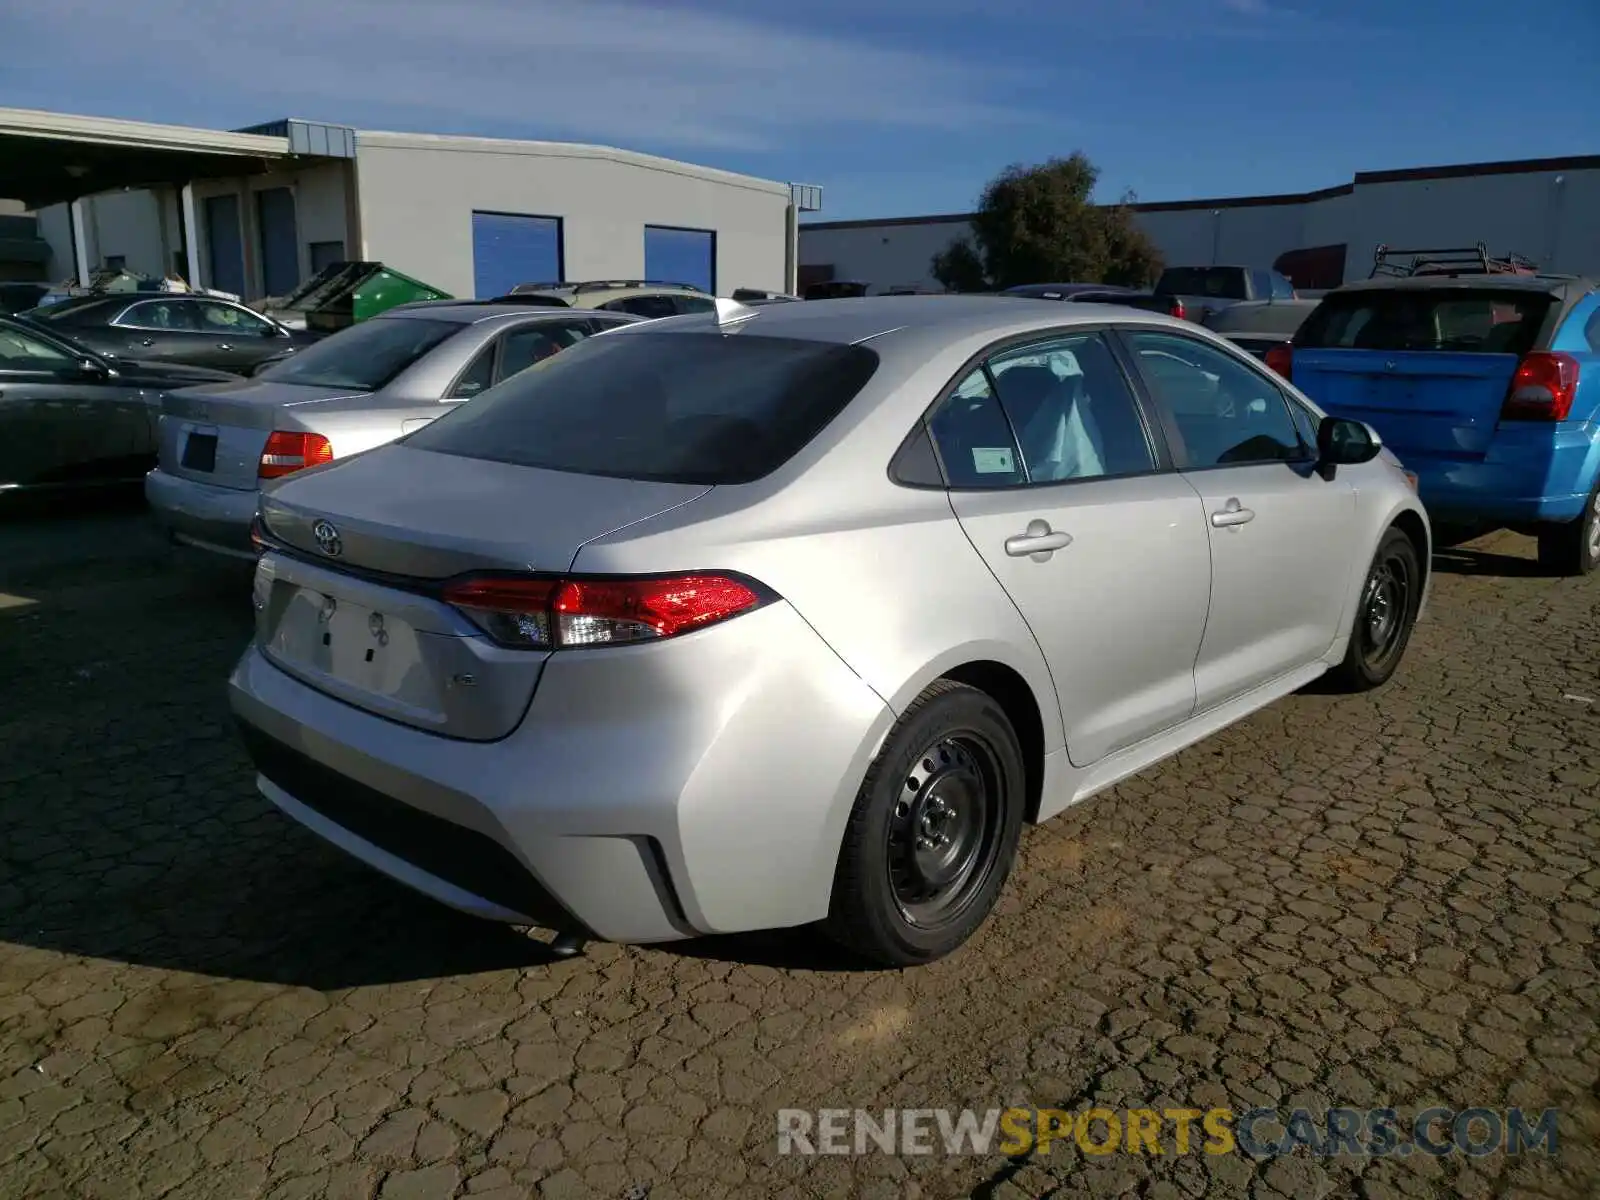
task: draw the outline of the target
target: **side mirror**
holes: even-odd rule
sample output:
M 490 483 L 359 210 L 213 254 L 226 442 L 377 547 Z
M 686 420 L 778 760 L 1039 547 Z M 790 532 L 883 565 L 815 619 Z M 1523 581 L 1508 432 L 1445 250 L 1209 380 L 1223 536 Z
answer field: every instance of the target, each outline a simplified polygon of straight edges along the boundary
M 116 373 L 105 364 L 96 360 L 88 358 L 78 360 L 77 369 L 82 376 L 92 379 L 103 379 Z
M 1381 438 L 1373 428 L 1365 423 L 1345 418 L 1327 416 L 1320 422 L 1317 433 L 1318 449 L 1318 468 L 1325 478 L 1332 479 L 1339 465 L 1362 465 L 1376 458 L 1383 448 Z

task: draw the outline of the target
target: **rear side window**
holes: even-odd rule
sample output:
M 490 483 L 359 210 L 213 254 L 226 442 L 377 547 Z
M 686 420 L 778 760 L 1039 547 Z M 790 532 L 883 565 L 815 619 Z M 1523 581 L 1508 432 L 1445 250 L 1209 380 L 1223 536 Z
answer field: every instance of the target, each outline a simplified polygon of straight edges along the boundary
M 633 333 L 587 340 L 517 375 L 406 438 L 407 444 L 420 449 L 545 469 L 641 480 L 717 485 L 747 483 L 767 475 L 801 450 L 862 390 L 877 368 L 878 356 L 867 347 L 748 335 Z
M 1390 351 L 1449 351 L 1524 355 L 1532 349 L 1553 299 L 1548 294 L 1525 291 L 1451 288 L 1431 291 L 1412 289 L 1358 291 L 1326 298 L 1300 328 L 1293 341 L 1297 348 Z

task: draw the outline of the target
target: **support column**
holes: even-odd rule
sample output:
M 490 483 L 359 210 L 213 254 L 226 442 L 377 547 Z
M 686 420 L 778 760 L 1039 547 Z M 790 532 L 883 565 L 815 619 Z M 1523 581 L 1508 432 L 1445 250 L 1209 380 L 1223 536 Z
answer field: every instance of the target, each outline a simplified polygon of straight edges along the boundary
M 784 290 L 791 295 L 798 293 L 797 273 L 798 269 L 798 211 L 796 203 L 792 199 L 786 210 L 786 257 Z
M 90 280 L 90 267 L 83 198 L 71 200 L 68 208 L 68 212 L 73 250 L 75 274 L 78 285 L 86 287 Z
M 203 286 L 203 269 L 199 243 L 199 224 L 192 182 L 183 184 L 180 194 L 180 214 L 182 222 L 187 271 L 186 281 L 192 288 Z

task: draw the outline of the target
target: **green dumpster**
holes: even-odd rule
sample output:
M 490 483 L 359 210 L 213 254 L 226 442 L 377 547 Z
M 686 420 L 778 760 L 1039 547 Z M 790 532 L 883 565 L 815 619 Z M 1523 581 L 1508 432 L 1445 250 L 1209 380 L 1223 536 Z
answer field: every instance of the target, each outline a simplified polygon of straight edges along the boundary
M 331 264 L 288 296 L 271 306 L 272 315 L 288 324 L 298 324 L 301 317 L 308 331 L 331 333 L 348 327 L 403 303 L 453 299 L 451 295 L 377 262 L 340 262 Z

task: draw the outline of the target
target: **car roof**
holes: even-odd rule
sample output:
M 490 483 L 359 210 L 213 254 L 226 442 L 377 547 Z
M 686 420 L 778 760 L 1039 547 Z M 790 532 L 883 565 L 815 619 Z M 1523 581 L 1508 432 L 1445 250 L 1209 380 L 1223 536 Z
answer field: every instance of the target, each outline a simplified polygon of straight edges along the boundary
M 995 294 L 933 294 L 847 298 L 752 306 L 748 315 L 736 314 L 736 327 L 763 336 L 852 344 L 902 331 L 948 339 L 987 334 L 999 337 L 1073 325 L 1130 324 L 1166 325 L 1185 332 L 1208 335 L 1191 323 L 1120 305 L 1086 303 L 1070 305 L 1024 297 L 999 297 Z M 719 327 L 716 313 L 699 313 L 639 323 L 639 332 L 702 332 Z
M 1596 281 L 1577 276 L 1544 274 L 1481 273 L 1465 274 L 1425 274 L 1409 276 L 1382 276 L 1349 282 L 1329 292 L 1327 296 L 1369 291 L 1481 290 L 1486 288 L 1496 290 L 1522 290 L 1547 293 L 1554 296 L 1583 295 L 1596 289 Z

